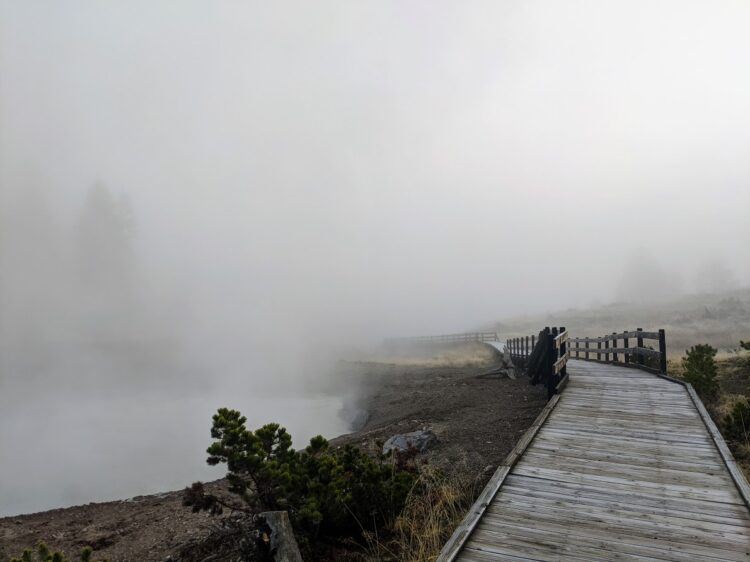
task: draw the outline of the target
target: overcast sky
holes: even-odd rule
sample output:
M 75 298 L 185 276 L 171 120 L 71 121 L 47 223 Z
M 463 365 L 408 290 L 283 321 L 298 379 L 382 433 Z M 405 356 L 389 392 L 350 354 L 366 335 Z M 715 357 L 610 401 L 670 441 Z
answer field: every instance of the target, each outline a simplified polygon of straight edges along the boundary
M 728 264 L 740 284 L 750 280 L 750 72 L 750 5 L 746 2 L 557 2 L 193 2 L 3 1 L 0 10 L 0 183 L 9 209 L 19 190 L 41 189 L 62 221 L 71 220 L 95 181 L 131 198 L 140 254 L 160 278 L 179 279 L 207 321 L 237 312 L 280 323 L 377 334 L 438 332 L 466 328 L 511 314 L 612 300 L 626 259 L 638 247 L 649 247 L 659 262 L 689 280 L 700 263 L 712 256 Z

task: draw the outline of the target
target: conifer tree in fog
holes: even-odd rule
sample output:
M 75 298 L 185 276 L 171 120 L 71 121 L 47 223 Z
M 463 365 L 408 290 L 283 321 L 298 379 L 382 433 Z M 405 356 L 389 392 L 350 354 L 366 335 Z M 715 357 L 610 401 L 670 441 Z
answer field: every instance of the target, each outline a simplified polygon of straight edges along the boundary
M 79 327 L 85 340 L 124 342 L 139 338 L 144 326 L 144 308 L 141 299 L 134 242 L 134 221 L 132 209 L 126 196 L 115 197 L 103 184 L 97 184 L 89 190 L 75 228 L 75 252 L 77 283 L 76 299 L 78 303 L 77 315 L 81 323 Z
M 104 296 L 114 297 L 130 288 L 134 271 L 134 253 L 132 244 L 134 225 L 132 209 L 126 197 L 117 198 L 102 184 L 96 184 L 88 193 L 78 224 L 78 256 L 80 280 L 86 288 Z

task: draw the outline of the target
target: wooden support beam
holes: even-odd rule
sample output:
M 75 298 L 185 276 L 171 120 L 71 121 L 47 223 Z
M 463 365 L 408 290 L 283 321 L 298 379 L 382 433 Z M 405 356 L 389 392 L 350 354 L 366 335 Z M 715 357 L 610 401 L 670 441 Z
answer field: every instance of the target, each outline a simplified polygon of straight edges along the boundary
M 660 328 L 659 332 L 659 351 L 661 355 L 660 360 L 660 369 L 661 373 L 666 374 L 667 372 L 667 358 L 666 349 L 665 330 Z
M 612 340 L 612 346 L 611 344 L 612 352 L 612 362 L 616 363 L 618 360 L 617 352 L 615 350 L 617 347 L 617 342 L 616 333 L 613 332 L 611 342 Z
M 628 349 L 629 347 L 629 339 L 627 336 L 627 332 L 623 333 L 623 348 Z M 624 351 L 624 363 L 628 364 L 630 361 L 630 355 L 628 351 Z
M 644 362 L 645 357 L 644 354 L 639 354 L 636 356 L 637 364 L 640 366 L 644 365 L 645 361 Z M 636 344 L 637 348 L 643 348 L 643 337 L 639 336 L 636 340 Z M 638 334 L 643 332 L 642 328 L 637 328 Z

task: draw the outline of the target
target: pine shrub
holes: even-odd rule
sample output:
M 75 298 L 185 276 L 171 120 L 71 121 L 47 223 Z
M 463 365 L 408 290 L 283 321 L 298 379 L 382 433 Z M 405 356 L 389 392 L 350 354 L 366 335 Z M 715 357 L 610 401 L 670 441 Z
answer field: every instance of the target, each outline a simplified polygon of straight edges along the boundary
M 692 384 L 701 399 L 705 402 L 711 404 L 717 400 L 719 391 L 719 386 L 716 379 L 717 369 L 715 358 L 717 350 L 708 344 L 701 344 L 692 347 L 687 351 L 687 355 L 683 358 L 684 380 Z
M 723 417 L 722 424 L 723 434 L 728 438 L 743 445 L 750 446 L 750 441 L 748 438 L 750 434 L 750 404 L 745 397 L 735 402 L 730 412 Z
M 36 552 L 36 557 L 33 550 L 27 549 L 17 558 L 11 558 L 11 562 L 72 562 L 62 553 L 57 551 L 53 552 L 49 548 L 45 543 L 41 542 L 37 545 Z M 82 562 L 94 562 L 92 558 L 92 549 L 89 547 L 85 547 L 78 558 Z M 105 560 L 100 562 L 107 562 Z
M 285 429 L 276 424 L 268 424 L 254 431 L 246 429 L 246 419 L 239 411 L 222 408 L 213 417 L 212 436 L 215 440 L 208 449 L 208 464 L 227 464 L 230 491 L 243 501 L 245 511 L 287 510 L 296 531 L 309 539 L 317 536 L 340 537 L 357 537 L 366 532 L 387 527 L 400 512 L 417 479 L 414 464 L 398 456 L 372 458 L 351 446 L 333 450 L 322 436 L 313 437 L 305 450 L 297 451 L 291 447 L 292 439 Z M 200 482 L 185 491 L 184 502 L 196 511 L 207 510 L 217 513 L 225 507 L 238 508 L 215 496 L 206 494 Z

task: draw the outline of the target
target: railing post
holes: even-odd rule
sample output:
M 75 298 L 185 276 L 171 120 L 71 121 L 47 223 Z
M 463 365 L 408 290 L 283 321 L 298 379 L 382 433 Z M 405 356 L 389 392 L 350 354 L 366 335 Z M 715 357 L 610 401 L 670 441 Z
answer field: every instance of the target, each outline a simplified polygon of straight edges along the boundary
M 608 350 L 610 346 L 609 345 L 609 340 L 605 337 L 604 341 L 604 345 L 605 353 L 604 351 L 605 361 L 608 363 L 610 359 Z
M 567 350 L 567 342 L 562 342 L 560 346 L 559 353 L 558 352 L 559 357 L 564 357 Z M 567 373 L 567 365 L 564 365 L 557 378 L 556 387 L 559 382 Z M 566 330 L 565 326 L 560 328 L 561 333 L 564 333 Z
M 530 354 L 529 341 L 529 336 L 527 336 L 525 338 L 526 354 L 525 354 L 527 359 L 528 358 Z
M 659 340 L 660 362 L 660 371 L 663 375 L 667 373 L 667 359 L 666 350 L 665 329 L 659 329 Z
M 601 361 L 601 341 L 597 341 L 597 361 Z
M 643 366 L 645 362 L 645 356 L 638 351 L 636 358 L 638 366 Z M 636 339 L 636 344 L 639 349 L 643 348 L 644 344 L 643 343 L 643 338 L 639 336 Z M 641 328 L 637 328 L 636 331 L 641 332 L 644 330 Z
M 612 350 L 613 348 L 612 355 L 612 362 L 617 364 L 618 360 L 618 353 L 613 350 L 617 348 L 617 335 L 614 331 L 612 334 Z
M 535 335 L 532 335 L 531 338 L 531 343 L 532 351 L 535 347 Z
M 555 354 L 554 340 L 558 329 L 553 327 L 551 331 L 548 332 L 547 339 L 548 354 L 547 355 L 547 380 L 548 400 L 551 399 L 554 394 L 554 372 Z
M 588 360 L 589 360 L 589 352 L 590 344 L 588 340 L 588 338 L 585 343 L 585 359 Z
M 627 335 L 627 332 L 623 332 L 623 340 L 624 344 L 623 346 L 625 349 L 629 348 L 629 339 Z M 626 351 L 625 350 L 624 357 L 624 363 L 629 365 L 630 361 L 630 354 Z

